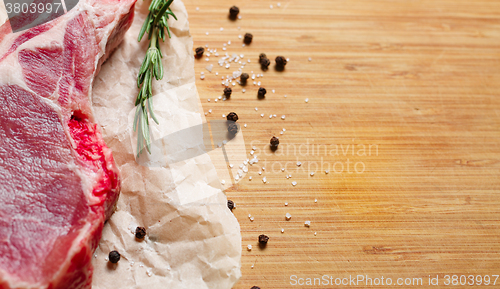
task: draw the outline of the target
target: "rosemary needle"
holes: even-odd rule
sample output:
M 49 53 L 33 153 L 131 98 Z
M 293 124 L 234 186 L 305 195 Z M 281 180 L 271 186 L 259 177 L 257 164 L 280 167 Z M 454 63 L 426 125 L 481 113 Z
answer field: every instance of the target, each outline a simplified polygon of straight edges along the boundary
M 149 125 L 149 115 L 158 125 L 159 123 L 153 111 L 152 88 L 153 77 L 157 80 L 163 79 L 163 71 L 162 60 L 163 56 L 160 47 L 160 39 L 165 42 L 165 29 L 170 39 L 171 34 L 168 21 L 170 15 L 177 21 L 177 18 L 170 8 L 173 0 L 152 0 L 149 8 L 149 12 L 139 33 L 138 40 L 140 42 L 145 34 L 148 33 L 149 47 L 140 69 L 137 80 L 139 91 L 135 104 L 136 110 L 133 129 L 137 132 L 137 158 L 145 146 L 148 152 L 151 153 L 151 141 Z

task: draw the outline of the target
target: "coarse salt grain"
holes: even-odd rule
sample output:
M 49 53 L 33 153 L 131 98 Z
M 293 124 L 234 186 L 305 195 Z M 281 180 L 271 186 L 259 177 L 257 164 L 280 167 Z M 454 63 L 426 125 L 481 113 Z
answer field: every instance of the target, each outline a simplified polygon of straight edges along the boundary
M 274 90 L 273 88 L 272 93 L 275 93 L 275 89 Z
M 300 161 L 296 163 L 297 166 L 301 166 L 302 163 Z
M 269 118 L 271 119 L 273 116 L 274 115 L 270 115 Z
M 316 173 L 312 172 L 311 171 L 310 176 L 314 176 L 314 174 Z
M 242 89 L 242 92 L 245 93 L 246 91 L 246 89 Z
M 309 56 L 308 61 L 312 61 L 312 58 L 310 57 Z
M 309 101 L 308 97 L 307 99 L 306 97 L 305 102 L 308 103 Z
M 317 203 L 317 199 L 315 199 L 314 202 Z
M 225 29 L 222 27 L 221 26 L 220 31 L 223 31 Z
M 250 220 L 252 223 L 254 221 L 254 217 L 251 217 Z
M 310 227 L 310 223 L 312 222 L 309 221 L 305 221 L 304 225 L 307 227 Z
M 288 202 L 285 202 L 284 205 L 287 206 L 288 206 Z
M 250 245 L 247 245 L 247 250 L 250 251 L 252 250 L 252 245 L 248 244 Z
M 281 229 L 281 233 L 284 233 L 284 229 Z
M 237 37 L 240 39 L 242 39 L 242 35 L 241 34 Z
M 225 185 L 223 184 L 225 184 L 225 180 L 221 180 L 221 184 Z
M 329 172 L 329 170 L 325 170 L 325 174 L 328 174 Z
M 208 113 L 209 111 L 210 115 L 212 113 L 212 109 L 209 109 Z
M 209 35 L 209 32 L 206 32 L 206 35 Z M 208 46 L 207 45 L 207 47 L 208 47 Z
M 264 114 L 262 112 L 261 117 L 264 117 Z
M 270 9 L 273 9 L 273 5 L 270 5 Z
M 235 166 L 233 164 L 229 164 L 229 167 L 232 168 Z
M 247 124 L 244 124 L 245 129 L 247 126 Z
M 287 221 L 291 219 L 292 215 L 290 213 L 286 213 L 286 215 L 285 216 Z
M 281 118 L 283 120 L 287 117 L 284 115 L 282 115 Z
M 255 107 L 255 111 L 258 111 L 258 109 L 259 108 Z
M 284 172 L 285 170 L 285 168 L 281 168 L 281 171 Z
M 264 182 L 262 183 L 267 183 L 267 178 L 265 177 L 263 177 L 262 181 Z
M 295 182 L 294 180 L 292 183 L 293 186 L 296 186 L 297 184 L 296 180 Z

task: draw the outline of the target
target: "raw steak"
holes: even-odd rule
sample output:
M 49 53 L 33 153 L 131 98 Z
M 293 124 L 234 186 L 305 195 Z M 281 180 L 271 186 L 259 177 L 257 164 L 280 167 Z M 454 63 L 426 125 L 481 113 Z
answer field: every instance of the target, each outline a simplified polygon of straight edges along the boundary
M 90 288 L 92 275 L 91 258 L 100 238 L 104 222 L 112 213 L 119 193 L 120 185 L 119 173 L 116 167 L 110 150 L 103 141 L 100 130 L 94 119 L 91 104 L 92 82 L 102 63 L 110 52 L 119 44 L 132 21 L 135 0 L 80 0 L 78 6 L 62 16 L 52 21 L 25 31 L 13 34 L 8 23 L 0 27 L 0 289 L 13 288 Z

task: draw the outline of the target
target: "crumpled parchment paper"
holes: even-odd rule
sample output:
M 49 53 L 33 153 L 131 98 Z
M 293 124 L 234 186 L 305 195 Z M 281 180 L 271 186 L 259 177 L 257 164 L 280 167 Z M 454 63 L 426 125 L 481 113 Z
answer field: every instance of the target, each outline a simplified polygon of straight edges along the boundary
M 136 5 L 136 12 L 133 25 L 127 33 L 124 41 L 104 64 L 93 85 L 93 108 L 97 121 L 101 124 L 104 138 L 111 149 L 122 176 L 122 188 L 116 211 L 104 227 L 102 239 L 93 259 L 94 273 L 92 285 L 94 289 L 115 288 L 180 288 L 184 289 L 231 288 L 240 277 L 241 237 L 239 224 L 227 207 L 227 200 L 221 189 L 221 182 L 209 155 L 205 154 L 164 166 L 141 166 L 135 161 L 136 145 L 135 134 L 132 130 L 135 97 L 138 92 L 136 78 L 148 45 L 147 36 L 139 44 L 136 37 L 147 14 L 150 1 L 139 0 Z M 155 113 L 161 125 L 151 125 L 152 134 L 159 137 L 200 124 L 205 121 L 201 112 L 201 106 L 195 84 L 193 50 L 186 10 L 181 0 L 175 0 L 171 7 L 179 20 L 170 19 L 172 38 L 162 43 L 164 78 L 153 83 Z M 113 250 L 120 252 L 121 260 L 115 265 L 107 261 L 108 253 Z M 135 238 L 135 229 L 138 225 L 147 229 L 147 237 L 141 241 Z

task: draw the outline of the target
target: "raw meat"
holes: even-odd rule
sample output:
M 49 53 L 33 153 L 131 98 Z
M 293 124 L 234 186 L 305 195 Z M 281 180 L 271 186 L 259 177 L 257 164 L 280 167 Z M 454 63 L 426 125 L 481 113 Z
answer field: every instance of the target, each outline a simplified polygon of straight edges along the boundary
M 104 222 L 112 214 L 120 189 L 119 173 L 115 165 L 111 152 L 102 139 L 100 128 L 95 122 L 91 105 L 92 82 L 101 65 L 109 54 L 120 42 L 133 19 L 133 7 L 136 0 L 80 0 L 78 6 L 62 16 L 52 21 L 25 31 L 13 34 L 8 23 L 0 27 L 0 289 L 15 288 L 46 288 L 57 289 L 90 288 L 92 274 L 91 257 L 100 239 Z

